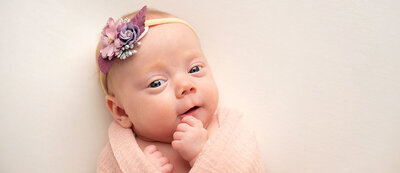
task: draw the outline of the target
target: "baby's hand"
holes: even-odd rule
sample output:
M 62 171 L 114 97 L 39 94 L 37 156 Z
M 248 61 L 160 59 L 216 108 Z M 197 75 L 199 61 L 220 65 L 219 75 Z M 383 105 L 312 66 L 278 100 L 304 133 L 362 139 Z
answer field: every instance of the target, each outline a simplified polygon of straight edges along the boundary
M 163 173 L 168 173 L 172 172 L 173 168 L 173 166 L 170 162 L 169 164 L 169 159 L 164 156 L 157 148 L 155 145 L 149 145 L 145 147 L 143 151 L 146 158 L 150 160 L 150 161 L 157 169 Z
M 192 116 L 187 116 L 182 119 L 182 123 L 178 124 L 176 132 L 173 135 L 173 139 L 174 139 L 171 144 L 174 150 L 178 151 L 183 158 L 190 163 L 192 167 L 196 160 L 198 155 L 201 151 L 204 145 L 207 140 L 207 130 L 203 128 L 203 125 L 201 121 L 197 119 Z

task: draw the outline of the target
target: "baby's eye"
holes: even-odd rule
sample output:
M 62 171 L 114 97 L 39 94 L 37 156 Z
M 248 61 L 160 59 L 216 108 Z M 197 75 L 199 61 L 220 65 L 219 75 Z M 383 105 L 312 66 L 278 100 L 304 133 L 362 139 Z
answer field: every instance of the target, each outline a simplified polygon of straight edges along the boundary
M 154 81 L 151 83 L 150 83 L 148 87 L 151 88 L 156 88 L 160 86 L 166 82 L 163 80 L 156 80 Z
M 201 70 L 201 67 L 200 66 L 196 66 L 192 68 L 191 68 L 189 72 L 190 73 L 195 73 Z

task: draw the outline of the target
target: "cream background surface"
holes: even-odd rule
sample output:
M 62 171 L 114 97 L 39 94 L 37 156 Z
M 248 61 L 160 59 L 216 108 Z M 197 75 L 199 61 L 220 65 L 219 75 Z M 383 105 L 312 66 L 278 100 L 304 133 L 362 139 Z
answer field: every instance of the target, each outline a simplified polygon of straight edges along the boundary
M 226 105 L 237 108 L 244 112 L 255 129 L 268 173 L 331 173 L 370 172 L 395 173 L 400 172 L 400 41 L 400 1 L 318 1 L 304 0 L 258 1 L 205 0 L 201 1 L 115 1 L 39 0 L 33 1 L 0 1 L 0 75 L 2 79 L 0 86 L 0 172 L 95 172 L 96 159 L 107 138 L 107 130 L 111 117 L 105 107 L 104 97 L 97 80 L 94 53 L 101 30 L 109 16 L 116 18 L 145 5 L 172 13 L 191 23 L 198 32 L 217 81 L 222 102 Z

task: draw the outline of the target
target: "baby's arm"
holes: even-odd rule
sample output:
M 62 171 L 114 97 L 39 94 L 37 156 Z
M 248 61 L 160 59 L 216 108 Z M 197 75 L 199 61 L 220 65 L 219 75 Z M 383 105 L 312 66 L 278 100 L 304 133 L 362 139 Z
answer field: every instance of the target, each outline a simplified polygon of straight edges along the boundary
M 193 166 L 198 156 L 207 140 L 208 136 L 207 134 L 207 130 L 203 128 L 203 125 L 201 121 L 191 116 L 187 116 L 183 118 L 181 123 L 177 127 L 177 129 L 173 136 L 174 139 L 171 144 L 174 150 L 178 151 L 183 158 L 190 163 L 191 166 Z

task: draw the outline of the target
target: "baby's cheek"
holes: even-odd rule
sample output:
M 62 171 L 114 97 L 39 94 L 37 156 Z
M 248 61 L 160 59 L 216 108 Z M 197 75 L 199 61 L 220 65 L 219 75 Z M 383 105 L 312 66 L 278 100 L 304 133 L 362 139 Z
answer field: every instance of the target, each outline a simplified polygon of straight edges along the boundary
M 208 96 L 207 100 L 211 102 L 213 103 L 211 104 L 216 104 L 218 103 L 218 99 L 219 95 L 218 90 L 216 84 L 212 78 L 208 80 L 206 86 L 207 86 L 206 88 L 207 98 Z
M 143 136 L 152 140 L 168 142 L 172 141 L 172 135 L 176 127 L 176 118 L 173 102 L 168 99 L 165 94 L 158 94 L 156 95 L 142 95 L 134 105 L 136 111 L 135 112 L 138 117 L 136 117 L 133 123 L 137 131 Z
M 177 117 L 175 109 L 175 105 L 172 105 L 173 101 L 161 101 L 155 104 L 154 103 L 154 107 L 150 107 L 151 111 L 151 117 L 149 117 L 148 122 L 149 123 L 153 124 L 153 129 L 157 134 L 159 137 L 164 139 L 165 140 L 167 139 L 172 141 L 172 136 L 176 128 L 177 124 Z
M 214 114 L 216 109 L 218 105 L 219 95 L 217 87 L 214 81 L 212 79 L 212 83 L 210 85 L 210 90 L 208 94 L 209 94 L 210 107 L 210 111 L 212 112 L 209 112 L 213 115 Z
M 141 131 L 143 136 L 150 139 L 157 141 L 167 142 L 171 142 L 172 140 L 172 136 L 176 128 L 176 122 L 169 119 L 164 116 L 160 115 L 162 116 L 154 116 L 151 118 L 149 118 L 142 122 Z

